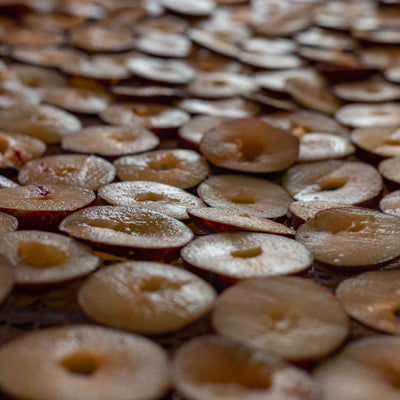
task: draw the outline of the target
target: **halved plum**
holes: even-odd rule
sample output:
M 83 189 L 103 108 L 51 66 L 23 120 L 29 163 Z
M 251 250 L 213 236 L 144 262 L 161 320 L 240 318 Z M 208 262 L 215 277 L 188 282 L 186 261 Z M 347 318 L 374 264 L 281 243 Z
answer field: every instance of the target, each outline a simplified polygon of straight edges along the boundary
M 399 283 L 400 271 L 396 270 L 381 270 L 379 271 L 369 271 L 341 282 L 336 290 L 336 296 L 343 307 L 350 316 L 363 324 L 380 331 L 392 334 L 400 334 L 400 329 L 399 320 L 400 300 Z
M 293 361 L 310 360 L 320 359 L 336 350 L 344 341 L 349 333 L 350 319 L 335 297 L 327 289 L 316 283 L 304 278 L 294 277 L 274 277 L 272 278 L 260 278 L 243 281 L 224 291 L 219 297 L 216 305 L 212 314 L 212 324 L 215 330 L 221 334 L 245 343 L 249 346 L 267 351 Z
M 285 169 L 292 165 L 296 160 L 298 155 L 299 145 L 298 139 L 293 135 L 283 130 L 276 128 L 260 119 L 254 118 L 250 119 L 236 119 L 224 122 L 205 134 L 200 143 L 200 150 L 211 163 L 217 166 L 233 170 L 245 172 L 267 173 L 280 171 Z
M 175 131 L 190 119 L 189 113 L 175 107 L 167 106 L 160 104 L 154 104 L 129 102 L 110 105 L 107 109 L 100 114 L 101 119 L 110 124 L 130 127 L 140 125 L 160 135 Z
M 73 65 L 84 60 L 85 56 L 84 53 L 65 47 L 60 48 L 58 47 L 42 47 L 38 48 L 26 47 L 18 47 L 13 50 L 12 55 L 13 59 L 24 63 L 51 68 L 60 68 L 65 65 Z
M 286 81 L 285 89 L 293 98 L 297 102 L 304 107 L 330 115 L 334 115 L 336 111 L 338 111 L 341 106 L 341 101 L 324 86 L 319 86 L 299 78 L 291 78 Z
M 399 171 L 400 161 L 400 156 L 396 156 L 398 157 L 393 157 L 387 158 L 379 163 L 378 169 L 384 180 L 389 190 L 396 190 L 400 189 L 400 175 Z
M 308 133 L 301 136 L 300 140 L 299 153 L 297 161 L 300 162 L 311 162 L 344 158 L 354 153 L 356 149 L 354 145 L 346 138 L 331 134 L 314 132 L 315 133 Z
M 382 212 L 392 215 L 396 216 L 400 216 L 400 190 L 396 190 L 396 191 L 386 194 L 381 200 L 379 204 L 379 207 Z
M 24 229 L 32 229 L 57 230 L 59 224 L 62 219 L 71 213 L 77 210 L 90 205 L 95 201 L 96 196 L 94 192 L 88 189 L 74 186 L 58 185 L 47 184 L 45 185 L 32 185 L 4 188 L 0 190 L 0 210 L 10 214 L 18 219 L 19 228 Z
M 71 114 L 56 107 L 48 105 L 21 105 L 9 110 L 0 110 L 0 125 L 3 130 L 27 135 L 41 140 L 48 144 L 53 144 L 61 142 L 62 137 L 82 128 L 80 120 Z
M 286 172 L 282 182 L 283 186 L 295 200 L 310 201 L 326 201 L 350 204 L 369 207 L 374 207 L 378 203 L 383 191 L 383 181 L 377 169 L 370 165 L 362 162 L 354 161 L 328 160 L 304 164 L 299 164 L 292 167 Z
M 109 96 L 106 93 L 82 88 L 67 86 L 58 86 L 54 87 L 45 87 L 40 90 L 40 94 L 45 102 L 61 108 L 73 113 L 84 114 L 93 114 L 95 115 L 105 110 L 110 100 Z
M 31 184 L 43 185 L 52 184 L 60 184 L 84 187 L 92 190 L 96 190 L 101 186 L 110 182 L 114 179 L 116 172 L 114 167 L 111 163 L 100 157 L 77 154 L 60 154 L 36 159 L 29 162 L 19 171 L 18 179 L 20 183 L 24 185 Z
M 1 233 L 6 232 L 11 232 L 17 230 L 18 226 L 18 219 L 13 216 L 9 214 L 4 212 L 0 212 L 0 231 Z
M 292 200 L 291 196 L 280 186 L 265 179 L 247 176 L 225 174 L 212 176 L 200 184 L 198 188 L 198 193 L 205 203 L 213 207 L 228 209 L 239 212 L 258 217 L 277 219 L 285 218 L 288 207 Z
M 172 372 L 172 377 L 179 394 L 185 399 L 198 400 L 250 400 L 273 399 L 300 400 L 316 400 L 318 396 L 318 388 L 306 372 L 290 365 L 280 358 L 258 349 L 254 349 L 231 339 L 214 335 L 200 337 L 187 342 L 176 351 L 173 357 Z
M 134 181 L 116 182 L 100 187 L 98 191 L 98 196 L 108 204 L 119 206 L 140 207 L 146 208 L 164 213 L 174 218 L 181 220 L 186 220 L 190 219 L 185 209 L 193 207 L 206 207 L 200 198 L 181 189 L 174 186 L 157 182 L 136 180 Z
M 179 138 L 185 148 L 198 149 L 200 143 L 206 132 L 216 127 L 223 122 L 227 121 L 227 118 L 214 116 L 203 115 L 199 115 L 193 117 L 185 124 L 179 128 L 178 132 Z
M 351 133 L 351 140 L 357 148 L 358 154 L 359 157 L 369 163 L 378 163 L 386 158 L 398 156 L 400 155 L 400 131 L 396 126 L 390 127 L 380 127 L 375 126 L 371 127 L 354 129 Z
M 14 268 L 15 278 L 16 285 L 48 285 L 59 284 L 74 280 L 92 272 L 100 265 L 100 259 L 94 255 L 89 247 L 71 238 L 60 234 L 40 231 L 36 230 L 21 230 L 14 232 L 2 233 L 0 236 L 0 252 L 8 257 Z
M 137 76 L 155 82 L 164 82 L 162 83 L 181 85 L 190 82 L 195 76 L 195 72 L 192 68 L 181 61 L 175 60 L 157 58 L 155 57 L 142 56 L 132 58 L 127 64 L 130 71 Z
M 296 240 L 306 246 L 314 255 L 315 260 L 332 268 L 339 268 L 345 270 L 372 268 L 377 268 L 400 256 L 400 218 L 373 210 L 357 207 L 342 207 L 322 211 L 299 227 L 296 234 Z
M 356 103 L 345 105 L 338 110 L 335 115 L 336 119 L 342 124 L 356 128 L 379 127 L 399 125 L 400 123 L 400 107 L 399 103 L 389 102 L 370 104 Z
M 102 252 L 108 252 L 143 260 L 171 261 L 179 255 L 180 248 L 187 244 L 193 237 L 192 231 L 181 222 L 164 214 L 152 210 L 135 207 L 105 206 L 97 206 L 81 210 L 64 219 L 60 224 L 59 229 L 73 237 L 83 240 Z
M 191 220 L 201 229 L 211 233 L 226 232 L 247 231 L 268 233 L 277 234 L 290 237 L 295 235 L 295 231 L 280 223 L 264 218 L 252 216 L 234 211 L 226 209 L 211 207 L 198 207 L 196 208 L 190 208 L 186 210 Z
M 130 127 L 123 127 L 113 126 L 97 125 L 84 128 L 67 136 L 62 139 L 62 146 L 64 150 L 77 153 L 92 154 L 108 158 L 112 158 L 129 154 L 139 153 L 151 150 L 157 147 L 160 142 L 159 138 L 154 134 L 148 130 L 140 126 Z
M 396 400 L 398 397 L 398 378 L 400 371 L 397 361 L 400 354 L 400 338 L 387 335 L 377 335 L 377 336 L 366 338 L 349 344 L 343 350 L 333 357 L 327 359 L 316 367 L 313 372 L 313 376 L 317 381 L 321 389 L 321 398 L 325 400 L 352 399 L 374 400 L 378 398 L 383 398 L 386 400 Z
M 311 252 L 301 243 L 283 236 L 264 233 L 244 232 L 235 232 L 233 233 L 216 233 L 200 237 L 184 246 L 181 251 L 181 256 L 188 268 L 203 277 L 208 279 L 220 289 L 243 279 L 291 274 L 297 273 L 305 270 L 312 265 L 313 259 Z
M 13 397 L 20 398 L 28 397 L 49 400 L 61 396 L 66 400 L 99 400 L 99 390 L 102 398 L 129 399 L 133 400 L 162 398 L 170 389 L 170 380 L 168 372 L 168 357 L 166 351 L 154 342 L 143 337 L 106 328 L 81 324 L 70 326 L 61 326 L 34 331 L 16 338 L 1 348 L 0 355 L 0 383 L 4 392 Z
M 135 45 L 135 41 L 130 31 L 121 28 L 117 29 L 111 29 L 110 27 L 92 24 L 87 24 L 85 25 L 81 25 L 69 31 L 69 44 L 90 53 L 92 52 L 107 53 L 126 51 L 132 49 Z
M 120 263 L 101 269 L 89 277 L 81 286 L 78 293 L 78 301 L 84 312 L 96 321 L 111 327 L 148 335 L 163 334 L 176 331 L 204 316 L 211 311 L 216 295 L 214 289 L 204 281 L 195 275 L 178 267 L 154 262 L 137 261 Z
M 31 136 L 15 133 L 11 133 L 0 131 L 0 168 L 8 168 L 19 169 L 28 161 L 41 157 L 46 150 L 46 146 L 44 142 Z
M 223 72 L 214 72 L 197 74 L 193 81 L 188 84 L 186 88 L 189 94 L 194 97 L 207 98 L 211 99 L 226 98 L 244 95 L 256 91 L 258 88 L 253 78 L 244 74 Z
M 126 181 L 143 180 L 164 183 L 184 189 L 192 188 L 197 185 L 205 179 L 210 171 L 207 161 L 198 153 L 192 150 L 176 148 L 178 149 L 165 149 L 148 152 L 141 154 L 121 157 L 114 161 L 114 165 L 119 179 Z
M 175 33 L 155 30 L 141 35 L 137 40 L 136 46 L 141 51 L 152 56 L 172 58 L 183 58 L 188 57 L 192 49 L 192 44 L 189 38 L 181 33 Z
M 295 229 L 299 228 L 298 227 L 309 219 L 314 217 L 321 211 L 326 210 L 332 208 L 343 207 L 347 207 L 348 205 L 341 203 L 337 203 L 325 201 L 305 201 L 297 200 L 290 203 L 287 214 L 289 225 Z

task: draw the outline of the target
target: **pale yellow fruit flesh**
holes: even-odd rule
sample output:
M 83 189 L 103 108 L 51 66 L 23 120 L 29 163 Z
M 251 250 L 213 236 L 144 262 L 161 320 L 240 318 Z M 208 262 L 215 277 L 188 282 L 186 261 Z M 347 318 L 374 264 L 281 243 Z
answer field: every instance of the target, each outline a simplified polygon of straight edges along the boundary
M 18 248 L 18 255 L 23 262 L 29 265 L 36 267 L 48 267 L 56 265 L 64 262 L 67 256 L 66 250 L 61 247 L 51 243 L 43 243 L 36 241 L 30 240 L 32 241 L 20 241 Z
M 4 233 L 0 236 L 0 253 L 5 254 L 13 265 L 14 269 L 16 284 L 25 285 L 61 283 L 72 280 L 85 275 L 95 270 L 100 265 L 100 259 L 94 255 L 89 247 L 69 237 L 59 234 L 41 231 L 29 230 L 19 230 L 19 231 Z

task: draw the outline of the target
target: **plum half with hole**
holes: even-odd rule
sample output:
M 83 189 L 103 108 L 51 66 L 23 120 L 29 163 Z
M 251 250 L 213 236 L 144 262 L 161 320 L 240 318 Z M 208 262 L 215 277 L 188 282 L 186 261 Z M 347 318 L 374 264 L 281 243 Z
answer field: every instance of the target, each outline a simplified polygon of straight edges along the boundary
M 98 250 L 141 260 L 170 261 L 179 256 L 180 248 L 187 244 L 193 237 L 192 231 L 181 222 L 165 214 L 152 210 L 136 207 L 106 206 L 97 206 L 81 210 L 70 215 L 60 223 L 59 229 L 73 237 L 85 241 Z
M 293 361 L 315 360 L 324 357 L 337 349 L 344 341 L 349 333 L 350 319 L 335 297 L 327 289 L 316 283 L 306 279 L 297 277 L 275 277 L 271 278 L 260 278 L 243 281 L 225 290 L 219 297 L 216 305 L 212 314 L 212 325 L 219 334 L 235 339 L 255 348 L 267 351 Z
M 347 207 L 348 205 L 341 203 L 336 203 L 324 201 L 303 201 L 299 200 L 291 203 L 288 208 L 288 214 L 287 214 L 289 225 L 295 229 L 299 228 L 298 227 L 309 219 L 314 217 L 321 211 L 326 210 L 332 208 L 343 207 Z
M 377 268 L 400 256 L 400 218 L 369 209 L 349 206 L 351 207 L 334 208 L 322 211 L 299 227 L 296 234 L 296 240 L 304 245 L 313 253 L 315 260 L 331 268 L 337 268 L 349 271 L 366 268 Z
M 39 91 L 44 102 L 48 103 L 70 112 L 79 114 L 96 115 L 106 109 L 110 100 L 108 94 L 100 91 L 88 90 L 90 89 L 68 86 L 60 86 L 52 87 L 48 86 L 40 89 Z
M 178 131 L 179 139 L 183 146 L 183 147 L 195 150 L 197 150 L 202 139 L 207 131 L 212 129 L 216 127 L 223 122 L 227 121 L 227 118 L 221 117 L 212 116 L 204 115 L 200 115 L 196 116 L 193 116 L 187 123 L 180 127 Z
M 197 338 L 187 342 L 174 353 L 172 363 L 172 376 L 173 382 L 178 392 L 183 398 L 193 400 L 260 400 L 264 399 L 289 400 L 316 400 L 318 396 L 318 390 L 317 386 L 306 372 L 290 365 L 280 358 L 263 351 L 249 347 L 229 338 L 209 335 Z
M 170 265 L 152 262 L 138 261 L 120 263 L 101 269 L 89 277 L 81 286 L 78 293 L 78 301 L 84 312 L 97 322 L 115 328 L 148 335 L 158 335 L 176 331 L 208 314 L 213 307 L 216 294 L 213 288 L 207 283 L 192 273 Z
M 188 57 L 192 49 L 191 41 L 183 34 L 179 33 L 165 32 L 154 30 L 141 35 L 137 40 L 137 48 L 143 52 L 152 56 L 171 58 L 183 58 Z
M 114 125 L 125 126 L 130 127 L 139 125 L 150 130 L 158 135 L 162 136 L 167 135 L 175 131 L 190 119 L 189 115 L 183 110 L 173 107 L 160 104 L 150 103 L 152 104 L 130 102 L 111 105 L 99 115 L 104 122 Z
M 108 53 L 126 51 L 132 49 L 135 45 L 135 41 L 131 33 L 127 30 L 121 28 L 117 29 L 112 29 L 109 27 L 93 24 L 85 24 L 72 29 L 69 32 L 69 44 L 75 47 L 90 53 Z
M 374 102 L 385 102 L 398 100 L 400 96 L 400 86 L 398 85 L 383 81 L 377 81 L 370 80 L 372 81 L 347 82 L 338 84 L 333 87 L 333 91 L 337 97 L 350 102 L 363 102 L 367 103 Z
M 60 68 L 66 65 L 74 65 L 86 59 L 84 53 L 77 51 L 67 47 L 41 47 L 37 48 L 25 47 L 18 47 L 13 50 L 12 55 L 13 59 L 23 63 L 30 64 L 37 66 L 51 68 Z
M 0 253 L 5 254 L 13 265 L 15 274 L 15 283 L 18 285 L 38 286 L 43 287 L 47 285 L 51 286 L 72 281 L 85 275 L 95 270 L 100 264 L 100 259 L 94 255 L 89 247 L 70 238 L 60 234 L 34 230 L 20 231 L 4 233 L 0 235 Z
M 354 161 L 329 160 L 303 164 L 298 164 L 288 169 L 282 181 L 282 185 L 295 200 L 308 201 L 325 201 L 342 203 L 368 207 L 373 207 L 377 205 L 382 194 L 383 190 L 383 180 L 377 169 L 370 165 L 362 162 Z
M 15 133 L 11 133 L 0 131 L 0 168 L 8 168 L 19 169 L 28 161 L 41 157 L 46 150 L 46 146 L 44 142 L 38 139 L 26 135 Z
M 141 180 L 158 182 L 178 187 L 184 189 L 188 189 L 196 186 L 206 178 L 210 171 L 207 161 L 197 152 L 192 150 L 175 148 L 177 149 L 164 149 L 147 152 L 140 154 L 121 157 L 115 160 L 114 163 L 118 178 L 123 181 L 128 181 Z
M 102 55 L 92 56 L 91 58 L 85 57 L 80 58 L 74 62 L 63 63 L 60 67 L 62 71 L 69 76 L 80 79 L 92 81 L 95 80 L 102 83 L 111 83 L 115 84 L 121 80 L 124 80 L 130 78 L 132 74 L 128 69 L 125 62 L 122 62 L 108 54 L 109 55 Z
M 19 171 L 18 178 L 19 182 L 24 185 L 34 184 L 41 185 L 53 184 L 78 186 L 93 190 L 97 190 L 101 186 L 111 182 L 114 178 L 116 173 L 115 168 L 111 163 L 100 157 L 91 155 L 73 154 L 59 154 L 36 159 L 29 162 Z
M 64 217 L 75 211 L 93 204 L 96 198 L 95 193 L 91 190 L 84 188 L 73 186 L 47 184 L 45 185 L 28 185 L 0 189 L 0 210 L 12 215 L 18 219 L 18 225 L 20 229 L 38 229 L 39 227 L 44 230 L 57 230 L 59 224 Z
M 378 170 L 382 176 L 389 190 L 396 190 L 400 189 L 400 175 L 399 171 L 400 161 L 400 156 L 388 158 L 380 162 L 378 166 Z
M 160 144 L 159 138 L 148 130 L 140 126 L 125 127 L 97 125 L 84 128 L 67 136 L 62 139 L 62 148 L 66 151 L 77 153 L 91 154 L 101 156 L 107 158 L 112 158 L 130 154 L 140 153 L 146 151 L 152 150 Z
M 265 233 L 245 232 L 235 232 L 233 233 L 216 233 L 200 237 L 184 246 L 181 251 L 181 257 L 189 269 L 210 281 L 219 289 L 223 288 L 240 280 L 259 277 L 295 274 L 307 269 L 313 264 L 313 257 L 310 251 L 301 243 L 283 236 Z
M 211 207 L 199 207 L 195 208 L 190 208 L 186 210 L 191 220 L 201 229 L 211 233 L 226 232 L 247 231 L 268 233 L 277 234 L 290 237 L 295 235 L 295 231 L 289 228 L 285 225 L 265 218 L 252 216 L 245 213 L 239 213 L 239 212 L 226 209 Z
M 27 135 L 38 139 L 48 144 L 60 143 L 63 136 L 81 129 L 81 124 L 80 120 L 71 114 L 56 107 L 48 105 L 20 105 L 9 110 L 0 110 L 0 125 L 3 130 Z
M 223 72 L 212 72 L 206 73 L 198 73 L 194 79 L 187 85 L 186 89 L 191 96 L 196 97 L 213 99 L 234 97 L 244 95 L 257 90 L 258 88 L 253 78 L 244 74 Z
M 400 271 L 396 270 L 382 270 L 378 271 L 369 271 L 341 282 L 336 290 L 336 296 L 341 304 L 349 315 L 363 324 L 380 331 L 392 334 L 400 334 L 400 328 L 399 320 L 400 312 L 400 290 L 399 285 Z
M 318 86 L 313 83 L 297 78 L 291 78 L 286 81 L 285 90 L 290 94 L 297 103 L 307 108 L 330 115 L 334 115 L 341 107 L 341 101 L 326 88 L 323 86 Z
M 256 118 L 250 119 L 237 119 L 224 122 L 205 134 L 200 143 L 200 149 L 204 156 L 214 165 L 236 171 L 259 173 L 270 173 L 284 170 L 293 164 L 297 159 L 299 148 L 299 143 L 297 138 L 293 135 L 283 130 L 276 128 L 260 119 Z
M 258 217 L 276 219 L 281 219 L 286 217 L 288 207 L 292 200 L 291 196 L 281 186 L 264 179 L 255 177 L 247 176 L 225 174 L 212 176 L 201 183 L 198 188 L 198 193 L 205 203 L 213 207 L 223 208 Z
M 386 194 L 381 200 L 379 204 L 379 207 L 382 212 L 392 215 L 396 216 L 400 216 L 400 190 L 396 190 L 396 191 Z
M 240 97 L 233 98 L 220 100 L 211 100 L 192 98 L 185 99 L 179 102 L 179 107 L 191 114 L 230 118 L 247 118 L 255 116 L 260 113 L 260 108 L 252 101 L 247 100 Z
M 389 102 L 372 104 L 355 103 L 347 104 L 342 107 L 336 112 L 335 116 L 339 123 L 348 126 L 356 128 L 379 127 L 392 126 L 400 124 L 400 107 L 399 103 Z
M 313 376 L 317 381 L 321 389 L 321 399 L 325 400 L 352 399 L 374 400 L 381 397 L 387 400 L 397 400 L 399 391 L 398 386 L 400 371 L 398 364 L 398 358 L 400 354 L 400 338 L 387 335 L 379 335 L 352 342 L 336 355 L 327 359 L 314 369 Z
M 140 207 L 146 208 L 161 212 L 180 220 L 186 220 L 190 219 L 185 209 L 193 207 L 207 207 L 200 198 L 181 189 L 174 186 L 156 182 L 135 180 L 137 181 L 130 181 L 110 183 L 99 188 L 98 193 L 99 197 L 108 204 L 119 206 Z
M 98 400 L 99 398 L 121 400 L 158 399 L 165 395 L 171 385 L 168 370 L 168 357 L 166 351 L 154 342 L 139 336 L 97 326 L 83 325 L 71 325 L 38 330 L 17 337 L 1 348 L 0 355 L 1 372 L 0 377 L 0 385 L 6 394 L 15 398 L 38 398 L 48 400 L 61 396 L 66 400 Z
M 133 58 L 127 63 L 128 69 L 135 75 L 139 77 L 153 82 L 157 82 L 172 85 L 183 85 L 188 83 L 195 78 L 195 70 L 181 61 L 177 60 L 156 58 L 157 57 L 150 57 L 142 56 Z
M 350 137 L 352 142 L 357 148 L 357 154 L 359 158 L 364 160 L 367 162 L 376 164 L 385 159 L 391 157 L 400 156 L 400 130 L 396 127 L 375 127 L 361 128 L 353 130 Z
M 355 146 L 347 139 L 333 134 L 313 132 L 314 133 L 306 133 L 300 137 L 300 142 L 299 153 L 297 161 L 300 162 L 312 162 L 333 159 L 340 159 L 352 155 L 355 151 Z

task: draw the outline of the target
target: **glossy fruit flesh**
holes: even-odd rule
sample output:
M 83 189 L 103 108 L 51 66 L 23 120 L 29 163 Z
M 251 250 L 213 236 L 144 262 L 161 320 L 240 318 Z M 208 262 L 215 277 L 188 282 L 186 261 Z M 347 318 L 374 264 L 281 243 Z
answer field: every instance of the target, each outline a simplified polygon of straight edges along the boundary
M 368 209 L 353 207 L 343 207 L 330 209 L 319 213 L 299 227 L 296 234 L 296 240 L 302 243 L 312 251 L 316 260 L 334 267 L 375 267 L 396 258 L 400 255 L 400 220 L 396 217 Z
M 113 265 L 94 274 L 81 286 L 78 296 L 79 303 L 85 312 L 96 321 L 112 327 L 144 334 L 161 334 L 178 330 L 205 315 L 211 310 L 216 295 L 211 286 L 196 276 L 188 272 L 169 265 L 147 262 L 128 262 Z

